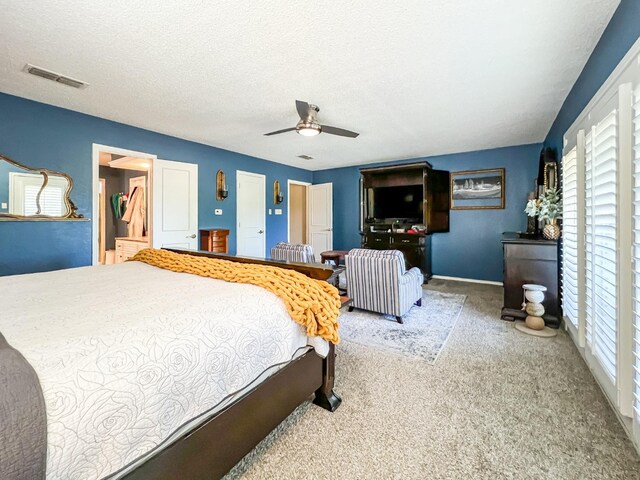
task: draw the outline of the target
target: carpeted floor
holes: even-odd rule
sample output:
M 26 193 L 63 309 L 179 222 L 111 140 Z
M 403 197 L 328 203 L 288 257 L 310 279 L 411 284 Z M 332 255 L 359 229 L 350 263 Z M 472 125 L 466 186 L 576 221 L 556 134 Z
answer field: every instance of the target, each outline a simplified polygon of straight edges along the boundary
M 511 323 L 499 320 L 503 289 L 494 286 L 435 280 L 427 288 L 468 295 L 460 318 L 436 364 L 431 366 L 422 360 L 390 354 L 357 344 L 343 342 L 338 347 L 337 392 L 344 398 L 340 409 L 332 414 L 309 404 L 300 407 L 228 475 L 228 479 L 422 479 L 640 479 L 640 460 L 588 370 L 566 334 L 550 339 L 535 338 L 517 332 Z

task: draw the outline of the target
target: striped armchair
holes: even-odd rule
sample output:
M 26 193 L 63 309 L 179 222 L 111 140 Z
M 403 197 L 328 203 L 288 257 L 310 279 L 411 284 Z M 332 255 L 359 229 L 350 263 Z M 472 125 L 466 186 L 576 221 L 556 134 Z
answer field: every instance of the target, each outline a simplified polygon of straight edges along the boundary
M 271 249 L 271 258 L 278 260 L 282 260 L 303 263 L 315 263 L 315 258 L 312 247 L 310 245 L 300 244 L 293 244 L 285 242 L 279 242 L 276 246 Z
M 348 311 L 358 308 L 395 316 L 398 323 L 403 323 L 402 318 L 411 308 L 414 304 L 421 306 L 423 275 L 419 269 L 414 267 L 406 271 L 404 255 L 399 251 L 391 250 L 352 249 L 345 258 L 348 294 L 354 301 Z

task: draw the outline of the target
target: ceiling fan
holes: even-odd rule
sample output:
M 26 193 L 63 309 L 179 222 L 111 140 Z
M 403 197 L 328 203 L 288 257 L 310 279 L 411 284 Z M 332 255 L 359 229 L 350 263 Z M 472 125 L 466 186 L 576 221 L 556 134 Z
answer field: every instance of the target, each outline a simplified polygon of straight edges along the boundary
M 319 107 L 300 100 L 296 100 L 296 108 L 299 115 L 300 119 L 295 127 L 275 131 L 264 134 L 265 136 L 269 136 L 296 130 L 300 135 L 309 137 L 318 135 L 322 132 L 325 133 L 352 138 L 356 138 L 359 134 L 345 129 L 319 124 L 316 119 L 316 116 L 319 111 Z

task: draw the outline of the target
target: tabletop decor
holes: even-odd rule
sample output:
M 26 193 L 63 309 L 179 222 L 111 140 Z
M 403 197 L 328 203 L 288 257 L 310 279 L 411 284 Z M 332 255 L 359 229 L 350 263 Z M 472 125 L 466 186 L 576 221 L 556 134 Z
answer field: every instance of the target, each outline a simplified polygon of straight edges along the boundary
M 561 234 L 561 230 L 557 223 L 558 220 L 562 219 L 562 197 L 560 191 L 555 188 L 549 188 L 542 193 L 539 199 L 530 199 L 527 203 L 525 211 L 529 217 L 537 217 L 539 220 L 547 222 L 543 230 L 543 236 L 548 239 L 553 240 L 557 240 Z
M 522 308 L 527 314 L 525 321 L 516 321 L 515 328 L 519 331 L 531 335 L 549 338 L 557 335 L 557 330 L 545 326 L 545 321 L 543 317 L 545 309 L 542 303 L 545 298 L 546 287 L 542 285 L 532 284 L 522 284 L 524 300 L 523 298 Z

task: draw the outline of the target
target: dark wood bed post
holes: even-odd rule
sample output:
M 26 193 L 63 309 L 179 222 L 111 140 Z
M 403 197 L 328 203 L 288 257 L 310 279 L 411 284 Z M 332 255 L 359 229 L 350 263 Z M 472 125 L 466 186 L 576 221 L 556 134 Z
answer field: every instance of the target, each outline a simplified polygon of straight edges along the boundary
M 330 343 L 329 346 L 329 351 L 326 358 L 323 359 L 322 374 L 322 385 L 315 393 L 315 398 L 313 403 L 333 413 L 340 406 L 342 399 L 334 392 L 335 372 L 335 345 Z

